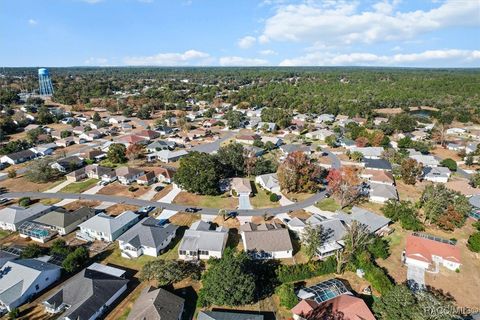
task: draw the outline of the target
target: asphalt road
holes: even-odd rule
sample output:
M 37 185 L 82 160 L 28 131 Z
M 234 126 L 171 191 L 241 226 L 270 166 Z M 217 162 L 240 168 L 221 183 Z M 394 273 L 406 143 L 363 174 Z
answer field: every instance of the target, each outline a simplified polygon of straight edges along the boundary
M 10 198 L 14 198 L 29 197 L 33 199 L 65 199 L 88 200 L 121 204 L 127 204 L 137 206 L 152 206 L 158 208 L 177 211 L 184 211 L 192 206 L 185 205 L 161 202 L 124 197 L 96 194 L 60 193 L 25 192 L 12 192 L 10 193 L 4 193 L 1 197 Z M 275 215 L 291 211 L 300 210 L 313 205 L 324 198 L 326 191 L 321 191 L 304 200 L 288 205 L 274 208 L 239 210 L 232 210 L 240 216 L 261 216 L 265 214 Z M 340 161 L 335 155 L 328 150 L 324 150 L 332 160 L 332 168 L 340 168 Z M 221 208 L 199 208 L 198 213 L 216 215 Z

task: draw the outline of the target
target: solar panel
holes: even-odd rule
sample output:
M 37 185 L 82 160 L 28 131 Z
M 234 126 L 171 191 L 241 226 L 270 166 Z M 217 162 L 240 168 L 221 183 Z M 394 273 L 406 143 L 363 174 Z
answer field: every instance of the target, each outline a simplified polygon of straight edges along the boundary
M 456 244 L 456 240 L 450 240 L 439 237 L 432 235 L 424 233 L 418 232 L 414 232 L 413 234 L 414 236 L 423 238 L 439 242 L 447 244 L 454 245 Z
M 311 299 L 317 302 L 317 303 L 321 303 L 329 300 L 349 292 L 345 286 L 340 280 L 336 279 L 332 279 L 325 281 L 310 287 L 304 288 L 300 290 L 299 297 L 301 294 L 302 298 L 306 298 Z
M 21 248 L 13 247 L 5 247 L 1 249 L 3 250 L 2 251 L 19 256 L 21 255 L 22 251 L 22 249 Z

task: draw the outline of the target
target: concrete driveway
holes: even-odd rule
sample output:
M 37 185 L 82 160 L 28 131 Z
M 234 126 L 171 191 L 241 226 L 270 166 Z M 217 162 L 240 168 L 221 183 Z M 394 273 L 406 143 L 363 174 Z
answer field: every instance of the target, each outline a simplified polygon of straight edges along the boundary
M 425 269 L 418 267 L 409 265 L 407 271 L 407 282 L 408 284 L 411 289 L 416 290 L 420 290 L 424 288 L 425 288 Z
M 253 209 L 252 205 L 251 205 L 249 196 L 247 195 L 240 195 L 239 198 L 239 207 L 237 207 L 241 210 L 248 210 Z

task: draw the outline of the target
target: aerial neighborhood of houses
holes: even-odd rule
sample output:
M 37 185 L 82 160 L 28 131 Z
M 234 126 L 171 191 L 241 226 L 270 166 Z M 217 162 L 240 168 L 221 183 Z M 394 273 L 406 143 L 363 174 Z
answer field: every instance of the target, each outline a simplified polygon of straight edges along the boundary
M 275 107 L 187 99 L 182 110 L 140 107 L 128 113 L 101 106 L 77 109 L 55 103 L 50 97 L 39 99 L 21 99 L 17 108 L 19 129 L 1 147 L 0 198 L 0 314 L 42 319 L 213 319 L 233 320 L 292 319 L 341 319 L 383 319 L 381 307 L 372 307 L 372 301 L 386 297 L 397 287 L 415 296 L 433 287 L 450 295 L 460 307 L 479 308 L 478 297 L 480 239 L 472 229 L 480 228 L 480 177 L 478 172 L 480 127 L 453 122 L 439 129 L 429 107 L 420 116 L 397 108 L 393 113 L 378 111 L 362 118 L 355 114 L 311 113 L 297 110 L 285 112 Z M 118 99 L 137 93 L 115 93 Z

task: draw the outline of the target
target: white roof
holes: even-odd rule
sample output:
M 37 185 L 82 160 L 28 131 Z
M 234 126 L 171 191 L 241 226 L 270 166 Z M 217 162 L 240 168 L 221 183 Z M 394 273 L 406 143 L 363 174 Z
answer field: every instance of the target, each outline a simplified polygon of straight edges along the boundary
M 382 154 L 384 150 L 382 147 L 352 147 L 351 150 L 353 152 L 358 152 L 362 153 L 365 157 L 373 156 L 374 157 L 380 157 Z
M 117 216 L 113 217 L 108 215 L 104 213 L 100 213 L 79 225 L 80 229 L 81 228 L 98 231 L 102 232 L 109 235 L 120 229 L 127 224 L 137 219 L 138 219 L 138 215 L 131 211 L 126 211 L 121 214 Z
M 97 263 L 94 263 L 86 269 L 93 270 L 106 274 L 112 275 L 117 277 L 121 277 L 127 272 L 124 270 L 105 265 Z

